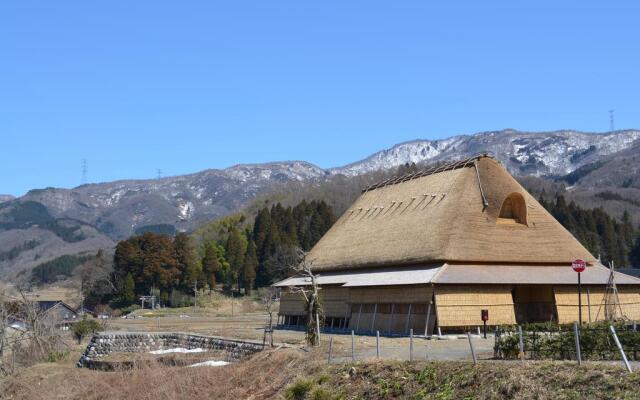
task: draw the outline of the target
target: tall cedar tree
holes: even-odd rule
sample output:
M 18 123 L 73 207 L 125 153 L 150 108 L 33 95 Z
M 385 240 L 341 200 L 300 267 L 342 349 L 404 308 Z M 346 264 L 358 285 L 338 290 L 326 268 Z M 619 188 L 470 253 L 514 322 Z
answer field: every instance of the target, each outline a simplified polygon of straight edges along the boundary
M 151 233 L 146 233 L 139 236 L 134 236 L 118 243 L 114 257 L 114 282 L 123 281 L 129 273 L 134 277 L 135 294 L 149 294 L 153 287 L 160 289 L 161 293 L 168 294 L 169 290 L 180 285 L 181 281 L 181 272 L 178 266 L 173 247 L 173 241 L 170 236 Z
M 251 239 L 247 246 L 247 250 L 244 258 L 243 279 L 243 284 L 246 294 L 250 294 L 254 284 L 256 277 L 256 271 L 258 263 L 256 252 L 256 248 L 254 243 Z
M 568 204 L 562 195 L 556 195 L 553 201 L 546 201 L 544 197 L 540 197 L 540 203 L 595 256 L 600 258 L 602 263 L 606 265 L 612 261 L 616 267 L 637 266 L 633 258 L 633 245 L 634 230 L 629 213 L 625 212 L 621 220 L 617 220 L 609 215 L 600 207 L 592 209 L 584 209 L 572 202 Z
M 255 286 L 260 287 L 266 286 L 277 280 L 286 276 L 286 271 L 281 264 L 290 259 L 291 248 L 299 247 L 307 251 L 322 237 L 335 221 L 335 217 L 331 208 L 323 201 L 303 201 L 294 207 L 284 207 L 280 204 L 273 205 L 270 209 L 266 207 L 260 210 L 256 217 L 251 237 L 255 243 L 258 262 L 258 266 L 256 270 L 256 282 Z
M 198 283 L 201 287 L 203 286 L 202 271 L 200 266 L 197 261 L 194 247 L 192 244 L 190 236 L 185 233 L 178 233 L 175 237 L 173 242 L 174 254 L 178 269 L 180 270 L 180 285 L 183 290 L 188 291 L 192 290 L 195 284 Z
M 230 267 L 226 277 L 225 283 L 228 288 L 232 287 L 234 283 L 239 283 L 239 279 L 244 263 L 244 257 L 246 250 L 246 239 L 237 227 L 231 227 L 226 245 L 226 259 L 228 262 Z
M 204 256 L 202 260 L 202 267 L 203 271 L 204 279 L 209 288 L 210 291 L 214 289 L 216 282 L 216 274 L 219 272 L 220 268 L 219 256 L 216 243 L 214 242 L 208 242 L 205 246 L 205 252 Z
M 630 266 L 637 268 L 640 268 L 640 231 L 639 231 L 636 236 L 634 243 L 631 249 L 629 257 L 630 261 Z
M 126 307 L 132 305 L 136 300 L 134 288 L 135 287 L 133 275 L 128 272 L 120 288 L 120 292 L 117 300 L 119 307 Z

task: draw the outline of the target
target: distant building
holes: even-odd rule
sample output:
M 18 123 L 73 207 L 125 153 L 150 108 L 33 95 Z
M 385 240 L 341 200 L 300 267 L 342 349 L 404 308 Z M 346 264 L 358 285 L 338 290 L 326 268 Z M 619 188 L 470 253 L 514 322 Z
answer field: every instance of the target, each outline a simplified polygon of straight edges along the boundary
M 42 313 L 42 318 L 45 324 L 63 329 L 68 329 L 69 325 L 77 321 L 78 319 L 78 314 L 74 308 L 62 301 L 38 301 L 35 303 L 39 306 Z
M 313 248 L 307 257 L 318 275 L 327 326 L 350 330 L 406 334 L 411 328 L 417 333 L 431 334 L 435 328 L 456 329 L 482 325 L 481 310 L 489 310 L 489 325 L 552 321 L 566 323 L 578 320 L 577 273 L 571 269 L 572 260 L 581 259 L 589 264 L 581 276 L 583 285 L 582 306 L 583 322 L 605 319 L 605 290 L 610 273 L 559 223 L 492 157 L 480 156 L 386 181 L 366 189 L 356 201 Z M 306 278 L 293 277 L 274 284 L 283 289 L 278 322 L 284 325 L 304 324 L 304 303 L 299 295 L 287 291 L 286 287 L 310 285 Z M 616 272 L 620 309 L 627 318 L 640 320 L 640 279 Z
M 78 320 L 79 315 L 75 309 L 66 303 L 60 300 L 34 300 L 29 303 L 31 303 L 32 312 L 25 308 L 24 304 L 16 301 L 12 302 L 9 308 L 9 319 L 11 323 L 26 329 L 30 328 L 29 324 L 35 314 L 39 320 L 46 325 L 63 328 L 68 328 L 68 326 Z

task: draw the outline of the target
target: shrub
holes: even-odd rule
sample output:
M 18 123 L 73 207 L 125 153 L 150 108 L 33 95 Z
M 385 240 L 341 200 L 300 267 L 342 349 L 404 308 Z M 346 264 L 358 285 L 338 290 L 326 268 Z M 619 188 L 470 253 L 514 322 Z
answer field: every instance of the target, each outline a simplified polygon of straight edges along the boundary
M 525 351 L 529 358 L 544 359 L 575 359 L 575 337 L 572 325 L 539 324 L 523 326 L 523 342 Z M 608 323 L 595 323 L 584 327 L 580 331 L 580 341 L 581 355 L 583 359 L 619 359 L 619 354 L 610 332 Z M 519 337 L 514 328 L 501 329 L 502 334 L 496 338 L 495 351 L 496 356 L 500 358 L 511 359 L 517 358 L 519 354 Z M 637 359 L 640 348 L 640 333 L 628 329 L 623 324 L 617 324 L 616 331 L 619 339 L 628 356 L 633 359 Z
M 287 400 L 300 400 L 304 399 L 306 395 L 311 389 L 313 385 L 313 382 L 306 380 L 298 380 L 287 390 L 286 395 Z
M 52 352 L 48 354 L 47 361 L 52 363 L 60 361 L 64 359 L 65 359 L 69 352 L 65 351 L 52 351 Z
M 74 335 L 78 341 L 79 345 L 81 342 L 83 337 L 89 334 L 92 334 L 100 330 L 101 326 L 99 322 L 93 319 L 89 320 L 85 318 L 78 322 L 74 323 L 72 329 Z

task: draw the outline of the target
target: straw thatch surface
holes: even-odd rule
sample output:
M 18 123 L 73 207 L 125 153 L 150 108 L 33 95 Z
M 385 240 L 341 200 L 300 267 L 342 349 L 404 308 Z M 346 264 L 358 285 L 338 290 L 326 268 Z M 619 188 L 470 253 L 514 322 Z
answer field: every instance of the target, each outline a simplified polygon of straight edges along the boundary
M 356 201 L 313 248 L 309 256 L 317 270 L 346 269 L 365 267 L 408 265 L 439 261 L 481 262 L 547 263 L 566 264 L 579 257 L 591 263 L 596 259 L 567 231 L 493 159 L 484 157 L 477 160 L 479 177 L 489 206 L 484 208 L 476 171 L 473 165 L 417 178 L 367 191 Z M 512 193 L 520 193 L 526 202 L 526 224 L 498 223 L 502 204 Z
M 438 322 L 441 327 L 482 325 L 481 314 L 482 309 L 489 309 L 489 325 L 515 324 L 516 320 L 510 286 L 489 286 L 481 285 L 455 286 L 438 286 L 435 290 L 436 306 Z
M 606 318 L 605 309 L 605 286 L 588 286 L 582 288 L 582 316 L 583 322 L 592 322 L 604 320 Z M 555 298 L 559 323 L 571 323 L 579 320 L 577 287 L 573 286 L 560 286 L 554 288 Z M 619 313 L 621 308 L 623 316 L 631 320 L 640 320 L 640 292 L 637 288 L 629 287 L 618 287 L 619 296 L 618 294 L 620 308 L 615 311 Z

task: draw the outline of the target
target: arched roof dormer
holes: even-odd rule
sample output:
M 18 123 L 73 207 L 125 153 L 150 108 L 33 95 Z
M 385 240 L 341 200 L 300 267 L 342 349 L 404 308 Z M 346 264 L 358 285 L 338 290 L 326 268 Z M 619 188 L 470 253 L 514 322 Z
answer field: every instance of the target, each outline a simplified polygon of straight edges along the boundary
M 515 192 L 508 195 L 503 202 L 500 211 L 499 217 L 497 223 L 507 225 L 514 224 L 527 225 L 527 211 L 525 199 L 520 193 Z

